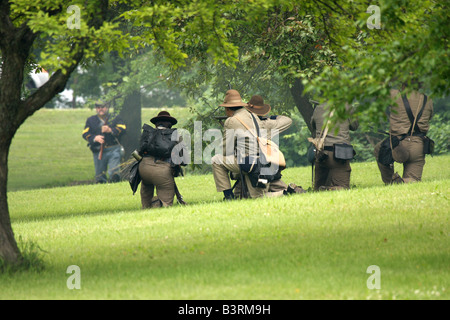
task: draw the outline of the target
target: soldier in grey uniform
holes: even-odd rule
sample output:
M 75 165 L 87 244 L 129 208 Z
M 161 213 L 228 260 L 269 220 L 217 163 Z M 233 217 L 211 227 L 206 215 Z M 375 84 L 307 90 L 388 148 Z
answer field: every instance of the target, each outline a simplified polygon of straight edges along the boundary
M 334 157 L 334 148 L 335 144 L 345 144 L 350 145 L 350 130 L 355 131 L 359 125 L 357 120 L 352 120 L 348 119 L 337 124 L 339 126 L 339 130 L 337 134 L 335 134 L 335 128 L 330 128 L 330 129 L 325 137 L 323 155 L 321 158 L 316 157 L 315 162 L 315 167 L 314 190 L 331 190 L 350 189 L 350 179 L 351 171 L 350 160 L 339 160 Z M 324 120 L 327 104 L 324 103 L 317 106 L 314 110 L 311 122 L 313 129 L 316 133 L 316 137 L 320 137 L 323 133 L 323 130 L 325 126 Z
M 173 205 L 174 197 L 176 192 L 175 188 L 176 188 L 174 177 L 174 167 L 171 161 L 171 157 L 164 157 L 156 155 L 151 155 L 141 150 L 139 154 L 143 157 L 139 165 L 139 171 L 142 181 L 140 192 L 142 208 L 145 209 L 149 208 L 168 207 Z M 156 130 L 165 130 L 170 129 L 178 122 L 176 118 L 172 117 L 168 111 L 161 111 L 158 115 L 150 120 L 155 126 Z M 181 140 L 177 133 L 173 135 L 178 138 L 177 143 Z M 154 196 L 155 188 L 157 196 Z

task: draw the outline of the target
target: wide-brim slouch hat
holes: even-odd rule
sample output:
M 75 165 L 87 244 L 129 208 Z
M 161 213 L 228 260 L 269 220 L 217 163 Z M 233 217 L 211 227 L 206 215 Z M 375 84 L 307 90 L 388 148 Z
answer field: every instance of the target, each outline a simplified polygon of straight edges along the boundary
M 270 104 L 265 104 L 263 99 L 262 97 L 258 95 L 253 95 L 247 105 L 245 106 L 247 110 L 260 116 L 264 116 L 270 112 L 271 108 Z
M 150 123 L 151 121 L 154 125 L 155 124 L 162 121 L 167 121 L 174 125 L 178 122 L 176 118 L 172 117 L 169 112 L 165 111 L 161 111 L 157 116 L 150 119 Z
M 225 96 L 224 101 L 220 106 L 223 107 L 245 107 L 247 104 L 244 102 L 243 102 L 241 97 L 238 91 L 232 89 L 227 91 Z

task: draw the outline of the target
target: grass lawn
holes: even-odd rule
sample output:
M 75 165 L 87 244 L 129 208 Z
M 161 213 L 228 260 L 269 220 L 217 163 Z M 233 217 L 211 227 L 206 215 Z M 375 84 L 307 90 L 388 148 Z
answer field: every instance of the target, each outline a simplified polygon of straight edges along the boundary
M 20 128 L 13 141 L 9 159 L 8 201 L 14 233 L 27 256 L 38 254 L 44 265 L 43 269 L 0 274 L 0 299 L 287 299 L 449 299 L 450 275 L 449 156 L 427 157 L 422 183 L 384 187 L 375 162 L 352 163 L 351 191 L 309 193 L 290 197 L 222 202 L 222 194 L 216 192 L 212 175 L 188 175 L 176 181 L 188 205 L 156 210 L 141 210 L 139 193 L 133 196 L 127 182 L 117 184 L 64 186 L 76 181 L 91 180 L 94 174 L 92 156 L 81 136 L 86 118 L 94 113 L 89 110 L 39 110 Z M 283 180 L 301 185 L 306 189 L 311 186 L 311 168 L 287 168 L 283 173 Z M 68 289 L 67 282 L 70 276 L 66 271 L 73 264 L 80 268 L 81 289 Z M 372 274 L 367 271 L 370 266 L 378 266 L 380 289 L 370 289 L 367 284 Z M 146 123 L 161 110 L 143 109 L 142 120 Z M 189 109 L 170 109 L 182 124 Z
M 178 180 L 179 188 L 189 205 L 155 210 L 140 210 L 139 194 L 133 196 L 127 183 L 79 186 L 16 191 L 8 194 L 12 222 L 15 235 L 24 243 L 31 242 L 39 246 L 45 266 L 43 270 L 0 275 L 0 299 L 290 299 L 449 299 L 450 269 L 449 156 L 427 157 L 423 183 L 383 187 L 375 163 L 352 163 L 352 189 L 347 191 L 314 193 L 279 198 L 247 200 L 224 203 L 221 195 L 215 191 L 212 175 L 187 176 Z M 311 168 L 290 168 L 285 171 L 283 180 L 310 187 Z M 81 273 L 81 289 L 68 290 L 66 269 L 72 265 L 79 266 Z M 370 276 L 366 269 L 371 265 L 379 266 L 381 289 L 368 289 L 367 282 Z

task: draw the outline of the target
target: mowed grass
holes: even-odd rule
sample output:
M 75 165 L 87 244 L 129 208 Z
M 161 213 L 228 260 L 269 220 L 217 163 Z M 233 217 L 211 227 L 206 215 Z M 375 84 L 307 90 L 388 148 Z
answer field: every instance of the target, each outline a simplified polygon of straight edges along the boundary
M 154 210 L 141 210 L 139 194 L 133 196 L 127 183 L 62 187 L 75 181 L 92 180 L 94 171 L 92 156 L 81 136 L 86 118 L 95 112 L 89 110 L 40 110 L 21 127 L 14 138 L 9 159 L 9 186 L 8 201 L 15 236 L 21 244 L 33 243 L 43 249 L 33 251 L 40 254 L 45 266 L 43 270 L 0 274 L 0 299 L 449 299 L 450 232 L 449 227 L 449 156 L 428 157 L 422 183 L 384 187 L 375 163 L 352 163 L 352 190 L 337 192 L 313 193 L 284 198 L 247 200 L 223 203 L 222 194 L 216 192 L 212 175 L 189 175 L 176 181 L 189 206 Z M 311 168 L 286 168 L 283 177 L 284 182 L 293 182 L 306 188 L 311 187 Z M 65 272 L 70 265 L 79 265 L 81 272 L 81 290 L 71 290 L 66 286 L 70 275 Z M 367 268 L 373 265 L 380 267 L 381 290 L 372 290 L 367 287 Z M 146 123 L 161 110 L 143 108 L 142 119 Z M 181 128 L 189 109 L 169 109 L 179 119 Z
M 347 191 L 314 193 L 285 197 L 223 202 L 221 193 L 216 193 L 212 175 L 187 176 L 176 181 L 189 206 L 154 210 L 141 210 L 139 194 L 133 196 L 127 183 L 67 187 L 9 192 L 8 197 L 12 222 L 16 238 L 39 245 L 45 266 L 44 270 L 0 275 L 0 299 L 302 299 L 449 299 L 450 262 L 449 197 L 450 175 L 448 171 L 449 156 L 427 157 L 423 182 L 409 185 L 383 186 L 375 163 L 352 163 L 352 189 Z M 294 182 L 306 188 L 311 185 L 311 168 L 287 168 L 282 179 L 286 182 Z M 81 290 L 67 288 L 69 275 L 66 271 L 69 265 L 78 265 L 81 271 Z M 367 268 L 373 265 L 379 266 L 381 289 L 369 289 Z

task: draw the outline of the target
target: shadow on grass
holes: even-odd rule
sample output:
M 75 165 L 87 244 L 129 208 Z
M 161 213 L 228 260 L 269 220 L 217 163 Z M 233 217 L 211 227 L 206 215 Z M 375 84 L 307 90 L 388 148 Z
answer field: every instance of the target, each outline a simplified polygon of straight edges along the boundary
M 81 210 L 77 212 L 70 212 L 66 213 L 56 212 L 41 214 L 32 213 L 22 214 L 19 216 L 11 216 L 11 223 L 31 222 L 70 219 L 79 216 L 91 216 L 112 215 L 120 213 L 129 213 L 144 212 L 149 214 L 161 211 L 162 210 L 180 210 L 192 208 L 205 205 L 223 203 L 223 200 L 195 200 L 184 206 L 174 201 L 174 206 L 165 208 L 165 207 L 148 209 L 142 209 L 141 206 L 131 205 L 128 203 L 120 205 L 115 205 L 114 208 L 109 207 L 105 207 L 102 209 L 93 209 L 92 211 L 86 210 Z

